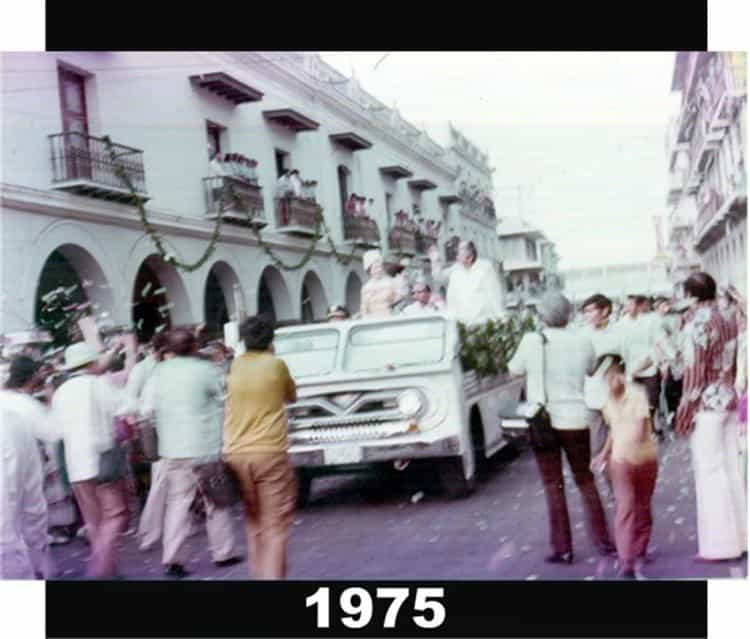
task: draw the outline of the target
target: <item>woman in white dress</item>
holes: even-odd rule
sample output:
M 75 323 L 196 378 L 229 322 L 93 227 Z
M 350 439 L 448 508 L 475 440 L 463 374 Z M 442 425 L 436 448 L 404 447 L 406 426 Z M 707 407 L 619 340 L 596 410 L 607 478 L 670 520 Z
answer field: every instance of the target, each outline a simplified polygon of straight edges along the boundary
M 392 305 L 400 298 L 393 278 L 387 275 L 384 268 L 382 254 L 377 250 L 370 250 L 363 255 L 363 266 L 371 277 L 362 288 L 360 313 L 362 317 L 390 317 Z

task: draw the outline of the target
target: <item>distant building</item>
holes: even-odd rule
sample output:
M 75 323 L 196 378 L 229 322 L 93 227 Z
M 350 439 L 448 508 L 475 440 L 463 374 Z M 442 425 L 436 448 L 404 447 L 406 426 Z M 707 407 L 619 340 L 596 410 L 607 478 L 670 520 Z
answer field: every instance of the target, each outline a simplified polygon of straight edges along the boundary
M 642 262 L 614 265 L 564 269 L 560 272 L 564 283 L 563 291 L 576 306 L 594 293 L 601 293 L 617 302 L 622 302 L 630 294 L 640 294 L 650 296 L 664 295 L 671 296 L 673 292 L 673 285 L 668 276 L 667 261 L 658 259 L 648 262 Z
M 747 190 L 745 157 L 747 104 L 746 54 L 719 52 L 677 52 L 675 59 L 671 89 L 680 94 L 680 114 L 670 122 L 668 133 L 669 190 L 667 194 L 670 260 L 669 269 L 672 282 L 679 283 L 690 272 L 704 270 L 712 275 L 719 285 L 733 284 L 744 290 L 746 275 L 747 232 L 746 228 Z
M 509 307 L 516 307 L 535 304 L 541 294 L 546 290 L 552 288 L 560 288 L 561 284 L 558 274 L 558 258 L 554 243 L 547 239 L 542 231 L 521 217 L 509 217 L 501 220 L 497 227 L 497 234 L 500 241 L 500 251 L 504 258 L 503 263 L 504 285 L 506 292 L 506 302 Z

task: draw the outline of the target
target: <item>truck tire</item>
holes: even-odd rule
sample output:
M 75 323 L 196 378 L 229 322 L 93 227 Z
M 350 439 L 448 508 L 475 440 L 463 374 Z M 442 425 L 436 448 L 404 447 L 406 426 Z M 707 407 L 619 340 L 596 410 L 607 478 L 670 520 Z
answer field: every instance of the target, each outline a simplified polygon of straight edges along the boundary
M 297 508 L 303 508 L 308 504 L 311 493 L 311 487 L 313 479 L 312 475 L 302 469 L 296 469 L 297 487 L 297 493 L 296 504 Z
M 449 499 L 454 499 L 465 498 L 473 492 L 476 486 L 476 467 L 474 475 L 467 479 L 464 470 L 464 461 L 462 456 L 443 458 L 439 460 L 438 471 L 440 483 L 444 493 Z M 471 442 L 470 449 L 473 455 L 474 451 L 473 446 L 473 442 Z

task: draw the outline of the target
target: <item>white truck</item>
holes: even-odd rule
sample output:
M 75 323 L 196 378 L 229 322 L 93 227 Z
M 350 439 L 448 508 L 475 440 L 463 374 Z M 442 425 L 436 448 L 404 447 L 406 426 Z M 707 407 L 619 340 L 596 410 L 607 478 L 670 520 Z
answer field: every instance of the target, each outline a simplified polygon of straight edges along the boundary
M 300 504 L 308 500 L 312 481 L 317 476 L 361 471 L 377 464 L 389 464 L 400 470 L 411 460 L 434 459 L 444 492 L 450 497 L 468 496 L 474 486 L 478 463 L 502 449 L 508 442 L 499 423 L 499 407 L 504 400 L 518 400 L 522 392 L 523 379 L 501 376 L 479 379 L 473 371 L 465 372 L 461 368 L 457 321 L 440 312 L 421 316 L 346 321 L 277 329 L 274 352 L 286 362 L 298 386 L 298 401 L 289 407 L 290 454 L 298 472 Z

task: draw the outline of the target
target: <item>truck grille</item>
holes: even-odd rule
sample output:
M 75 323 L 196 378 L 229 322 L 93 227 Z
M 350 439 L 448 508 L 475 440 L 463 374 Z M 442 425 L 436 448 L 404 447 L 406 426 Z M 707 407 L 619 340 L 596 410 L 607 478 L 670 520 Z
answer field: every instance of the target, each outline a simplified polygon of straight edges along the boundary
M 387 438 L 407 433 L 410 427 L 409 422 L 392 422 L 379 424 L 372 423 L 366 424 L 330 427 L 326 426 L 310 427 L 291 432 L 289 436 L 292 444 L 308 444 L 358 441 Z
M 289 407 L 290 427 L 292 431 L 325 427 L 366 426 L 402 421 L 404 416 L 397 407 L 397 397 L 404 389 L 393 389 L 388 391 L 340 393 L 302 399 Z

